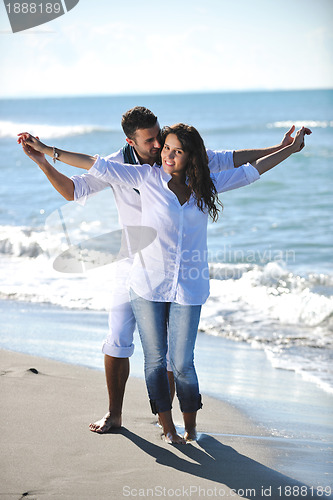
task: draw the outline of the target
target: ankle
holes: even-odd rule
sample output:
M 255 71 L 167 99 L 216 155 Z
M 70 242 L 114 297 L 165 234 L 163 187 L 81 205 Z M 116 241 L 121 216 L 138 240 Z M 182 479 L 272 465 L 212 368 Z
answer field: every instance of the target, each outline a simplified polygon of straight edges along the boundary
M 116 410 L 113 408 L 109 408 L 109 416 L 111 416 L 115 418 L 121 418 L 122 416 L 122 411 L 120 410 Z

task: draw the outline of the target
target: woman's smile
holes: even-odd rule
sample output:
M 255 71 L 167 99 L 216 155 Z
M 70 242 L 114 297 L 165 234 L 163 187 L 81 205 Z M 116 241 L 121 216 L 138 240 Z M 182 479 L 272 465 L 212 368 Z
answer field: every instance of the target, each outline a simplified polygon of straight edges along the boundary
M 188 152 L 185 152 L 181 143 L 175 134 L 169 134 L 166 138 L 163 148 L 161 152 L 162 165 L 165 172 L 171 175 L 177 175 L 185 172 L 187 165 L 189 154 Z

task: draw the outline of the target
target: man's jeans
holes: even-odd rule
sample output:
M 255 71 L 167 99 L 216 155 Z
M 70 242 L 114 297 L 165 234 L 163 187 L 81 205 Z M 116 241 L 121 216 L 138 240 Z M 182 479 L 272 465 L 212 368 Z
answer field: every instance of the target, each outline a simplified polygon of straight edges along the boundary
M 138 296 L 134 291 L 130 290 L 131 303 L 136 319 L 144 353 L 145 363 L 145 377 L 152 410 L 154 414 L 167 411 L 172 409 L 166 365 L 167 342 L 169 341 L 169 352 L 171 367 L 175 378 L 176 390 L 182 412 L 194 412 L 202 407 L 196 372 L 194 366 L 194 350 L 201 309 L 201 305 L 182 305 L 175 303 L 148 301 Z

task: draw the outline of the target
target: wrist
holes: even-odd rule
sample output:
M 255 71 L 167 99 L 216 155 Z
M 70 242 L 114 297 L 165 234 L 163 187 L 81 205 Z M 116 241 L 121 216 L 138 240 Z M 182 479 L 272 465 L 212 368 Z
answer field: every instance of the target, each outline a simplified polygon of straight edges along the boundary
M 53 155 L 53 148 L 44 144 L 43 143 L 43 148 L 42 153 L 48 156 L 52 157 Z
M 293 154 L 297 152 L 298 150 L 297 146 L 293 143 L 288 146 L 287 145 L 288 150 L 289 148 L 290 154 Z

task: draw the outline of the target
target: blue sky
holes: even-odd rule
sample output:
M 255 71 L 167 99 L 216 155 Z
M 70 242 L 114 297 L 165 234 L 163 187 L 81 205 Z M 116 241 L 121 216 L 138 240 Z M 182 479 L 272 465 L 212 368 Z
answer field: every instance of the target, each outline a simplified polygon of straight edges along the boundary
M 170 0 L 166 1 L 138 0 L 80 0 L 76 7 L 61 17 L 41 26 L 16 34 L 11 33 L 4 3 L 0 5 L 0 66 L 0 97 L 25 97 L 38 96 L 122 94 L 267 89 L 333 88 L 333 44 L 332 40 L 333 0 Z

